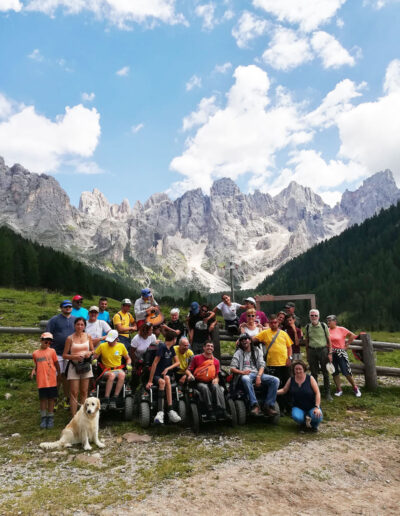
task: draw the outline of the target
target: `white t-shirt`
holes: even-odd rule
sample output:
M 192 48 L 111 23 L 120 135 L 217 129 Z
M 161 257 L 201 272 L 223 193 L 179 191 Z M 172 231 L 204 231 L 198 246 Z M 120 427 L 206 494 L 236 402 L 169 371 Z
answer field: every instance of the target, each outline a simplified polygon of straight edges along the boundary
M 92 337 L 93 338 L 99 338 L 107 334 L 111 329 L 111 328 L 107 322 L 103 320 L 99 320 L 97 319 L 96 321 L 92 323 L 88 321 L 87 320 L 86 329 L 86 333 Z
M 242 334 L 243 333 L 245 333 L 250 336 L 255 336 L 259 334 L 262 330 L 263 329 L 256 326 L 256 328 L 252 330 L 245 326 L 246 327 L 241 327 Z
M 225 320 L 231 321 L 236 319 L 237 315 L 237 310 L 242 306 L 238 303 L 234 302 L 232 302 L 230 306 L 223 302 L 222 302 L 217 305 L 217 307 L 221 312 L 224 319 Z
M 148 337 L 145 339 L 138 334 L 132 338 L 131 343 L 132 348 L 135 348 L 135 354 L 137 358 L 141 358 L 151 344 L 155 344 L 157 341 L 156 337 L 153 333 Z

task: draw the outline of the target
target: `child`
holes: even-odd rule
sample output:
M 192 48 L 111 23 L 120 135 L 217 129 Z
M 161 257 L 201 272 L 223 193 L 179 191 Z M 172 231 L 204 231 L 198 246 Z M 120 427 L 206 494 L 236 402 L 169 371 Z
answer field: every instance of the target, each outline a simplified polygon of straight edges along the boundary
M 57 377 L 60 373 L 60 369 L 56 353 L 50 346 L 53 342 L 53 337 L 52 333 L 46 332 L 40 336 L 40 348 L 33 353 L 33 358 L 35 366 L 31 373 L 31 379 L 35 374 L 39 393 L 41 419 L 40 428 L 42 429 L 54 427 L 54 409 L 55 401 L 58 396 L 57 389 Z

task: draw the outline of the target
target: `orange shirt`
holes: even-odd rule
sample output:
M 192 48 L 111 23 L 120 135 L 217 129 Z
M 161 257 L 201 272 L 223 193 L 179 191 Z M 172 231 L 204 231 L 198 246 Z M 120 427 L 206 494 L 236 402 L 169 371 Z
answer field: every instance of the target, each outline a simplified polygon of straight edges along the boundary
M 55 363 L 58 361 L 57 356 L 55 350 L 51 348 L 45 349 L 39 349 L 33 352 L 33 359 L 35 363 L 36 367 L 36 379 L 38 388 L 57 387 L 57 379 Z

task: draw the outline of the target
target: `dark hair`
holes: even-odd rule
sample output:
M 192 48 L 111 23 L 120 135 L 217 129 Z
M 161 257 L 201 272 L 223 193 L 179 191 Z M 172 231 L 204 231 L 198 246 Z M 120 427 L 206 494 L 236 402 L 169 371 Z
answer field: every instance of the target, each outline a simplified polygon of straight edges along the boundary
M 201 304 L 203 305 L 200 305 L 200 310 L 205 308 L 208 312 L 209 308 L 209 306 L 205 304 Z
M 269 318 L 270 321 L 274 319 L 277 319 L 277 315 L 275 314 L 271 314 L 270 313 Z
M 212 344 L 214 347 L 214 343 L 210 340 L 208 340 L 203 344 L 203 348 L 208 344 Z
M 286 318 L 286 314 L 287 315 L 285 311 L 281 310 L 282 311 L 279 311 L 277 315 L 280 316 L 278 315 L 283 314 Z
M 99 297 L 99 302 L 102 301 L 107 301 L 109 300 L 105 297 L 101 297 L 100 299 Z
M 222 299 L 226 296 L 230 297 L 229 294 L 224 293 L 221 295 L 221 299 Z
M 247 337 L 250 341 L 250 346 L 251 360 L 256 367 L 257 367 L 257 362 L 255 354 L 255 347 L 253 341 L 252 341 L 250 336 L 247 336 Z M 238 345 L 240 350 L 244 353 L 244 350 L 242 346 L 241 345 L 244 339 L 244 338 L 240 339 Z
M 303 367 L 304 372 L 306 372 L 308 368 L 307 364 L 304 361 L 300 360 L 295 360 L 291 365 L 291 372 L 293 376 L 294 374 L 294 370 L 295 366 L 299 365 Z
M 84 317 L 77 317 L 74 322 L 74 327 L 79 321 L 83 321 L 86 328 L 86 321 Z
M 167 331 L 165 335 L 165 341 L 172 341 L 177 338 L 177 337 L 176 333 L 171 331 Z

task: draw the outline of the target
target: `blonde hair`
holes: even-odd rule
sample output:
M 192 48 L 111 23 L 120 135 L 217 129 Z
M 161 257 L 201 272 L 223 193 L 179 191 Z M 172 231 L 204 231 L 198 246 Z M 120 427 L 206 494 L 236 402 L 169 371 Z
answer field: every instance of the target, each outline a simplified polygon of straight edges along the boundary
M 253 308 L 249 308 L 246 312 L 246 314 L 256 314 L 256 310 Z

